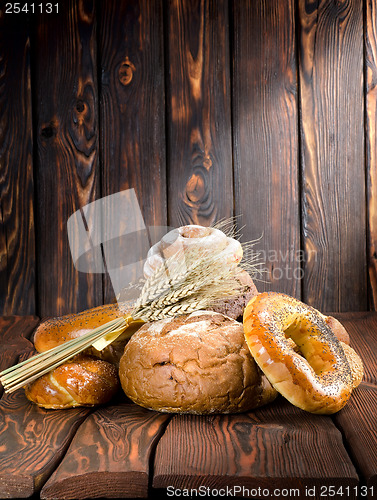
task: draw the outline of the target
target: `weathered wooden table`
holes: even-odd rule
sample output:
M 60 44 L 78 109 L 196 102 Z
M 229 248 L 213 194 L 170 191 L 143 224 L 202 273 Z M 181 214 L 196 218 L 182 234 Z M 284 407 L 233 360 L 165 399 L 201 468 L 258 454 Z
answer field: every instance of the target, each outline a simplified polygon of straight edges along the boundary
M 22 389 L 10 395 L 3 393 L 0 404 L 0 498 L 23 498 L 28 497 L 48 499 L 114 498 L 171 496 L 237 496 L 249 498 L 328 498 L 377 498 L 377 313 L 345 313 L 336 315 L 349 331 L 352 345 L 357 349 L 365 364 L 364 380 L 344 409 L 334 416 L 315 416 L 299 410 L 280 397 L 274 403 L 252 412 L 236 415 L 197 416 L 161 414 L 143 409 L 129 402 L 122 394 L 110 404 L 96 409 L 43 410 L 27 401 Z M 39 319 L 33 317 L 5 317 L 0 320 L 0 371 L 29 354 L 33 347 L 30 339 Z

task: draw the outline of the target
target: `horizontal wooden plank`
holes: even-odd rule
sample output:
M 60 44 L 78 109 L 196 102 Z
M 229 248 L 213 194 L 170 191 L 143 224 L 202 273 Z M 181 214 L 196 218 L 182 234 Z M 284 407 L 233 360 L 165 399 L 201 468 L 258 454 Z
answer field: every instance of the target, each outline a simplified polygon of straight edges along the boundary
M 377 385 L 377 375 L 376 371 L 377 361 L 377 313 L 373 312 L 355 312 L 351 313 L 334 313 L 333 315 L 344 325 L 350 336 L 350 344 L 360 356 L 364 365 L 364 376 L 363 381 Z
M 305 495 L 305 488 L 324 485 L 347 486 L 352 487 L 358 484 L 358 475 L 343 445 L 341 434 L 329 417 L 310 414 L 298 409 L 282 398 L 272 404 L 249 413 L 237 415 L 197 416 L 175 416 L 169 424 L 156 449 L 153 488 L 166 488 L 170 485 L 176 488 L 221 487 L 240 485 L 249 488 L 298 488 L 301 495 Z
M 84 408 L 61 411 L 45 410 L 30 402 L 26 399 L 23 388 L 9 395 L 4 394 L 0 402 L 0 486 L 1 498 L 26 498 L 37 492 L 54 470 L 64 454 L 77 428 L 91 410 Z
M 27 316 L 23 317 L 17 316 L 0 317 L 0 371 L 4 370 L 9 367 L 17 363 L 20 355 L 33 351 L 33 344 L 28 340 L 39 321 L 35 316 Z M 2 384 L 0 382 L 0 397 L 3 392 Z
M 58 468 L 43 488 L 41 494 L 42 498 L 48 500 L 53 499 L 118 498 L 147 497 L 149 480 L 149 460 L 156 441 L 161 434 L 170 415 L 149 411 L 133 404 L 125 403 L 118 405 L 99 409 L 89 417 L 77 432 L 66 455 Z
M 371 384 L 363 383 L 353 392 L 351 399 L 344 409 L 335 416 L 335 420 L 343 432 L 350 453 L 363 477 L 362 478 L 366 483 L 368 487 L 374 487 L 374 495 L 377 494 L 377 418 L 376 410 L 377 406 L 377 387 Z M 368 498 L 375 498 L 371 494 Z

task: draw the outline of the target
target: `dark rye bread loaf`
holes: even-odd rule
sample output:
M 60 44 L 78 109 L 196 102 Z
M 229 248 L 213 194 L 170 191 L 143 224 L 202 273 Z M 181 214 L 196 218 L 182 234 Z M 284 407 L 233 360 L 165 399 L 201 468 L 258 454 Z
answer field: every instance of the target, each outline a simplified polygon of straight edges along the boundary
M 137 404 L 150 409 L 165 412 L 204 414 L 211 413 L 236 413 L 250 410 L 272 401 L 277 394 L 254 361 L 245 342 L 242 324 L 224 315 L 210 311 L 199 311 L 192 314 L 145 324 L 133 336 L 126 346 L 121 360 L 119 373 L 122 386 L 126 395 Z
M 251 298 L 257 295 L 258 291 L 250 275 L 246 271 L 242 271 L 238 277 L 238 281 L 240 282 L 242 290 L 240 294 L 230 298 L 219 300 L 209 307 L 210 310 L 220 313 L 234 319 L 238 319 L 242 320 L 243 311 Z

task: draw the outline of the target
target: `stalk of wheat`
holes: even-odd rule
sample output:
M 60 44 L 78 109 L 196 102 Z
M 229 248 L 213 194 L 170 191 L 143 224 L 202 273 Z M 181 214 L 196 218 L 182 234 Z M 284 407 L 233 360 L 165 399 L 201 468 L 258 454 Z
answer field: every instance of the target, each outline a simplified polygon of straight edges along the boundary
M 179 252 L 165 261 L 145 283 L 131 313 L 102 325 L 78 338 L 74 339 L 47 351 L 39 354 L 0 373 L 0 380 L 6 392 L 10 393 L 32 382 L 44 374 L 62 364 L 92 345 L 98 350 L 102 349 L 125 331 L 133 321 L 152 321 L 184 314 L 207 308 L 217 300 L 231 297 L 243 292 L 242 286 L 237 278 L 244 268 L 249 272 L 255 272 L 257 256 L 247 257 L 240 266 L 229 267 L 224 260 L 219 257 L 219 253 L 214 252 L 209 256 L 195 250 L 188 254 L 183 254 Z M 244 250 L 250 249 L 253 243 L 243 244 Z M 230 223 L 226 221 L 222 227 L 227 227 Z

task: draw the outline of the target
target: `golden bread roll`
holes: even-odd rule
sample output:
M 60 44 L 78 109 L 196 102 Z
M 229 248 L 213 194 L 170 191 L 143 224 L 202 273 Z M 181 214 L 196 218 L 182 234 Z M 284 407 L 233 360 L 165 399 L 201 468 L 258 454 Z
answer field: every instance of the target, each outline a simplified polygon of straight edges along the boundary
M 122 316 L 131 311 L 131 307 L 127 304 L 109 304 L 83 311 L 82 312 L 49 319 L 40 324 L 36 330 L 34 336 L 34 341 L 35 349 L 39 352 L 43 352 L 62 344 L 65 342 L 78 337 L 112 320 Z M 83 352 L 112 363 L 118 366 L 126 343 L 130 335 L 140 327 L 140 323 L 135 322 L 130 325 L 125 332 L 103 350 L 99 351 L 91 347 Z
M 46 409 L 64 409 L 81 406 L 94 406 L 108 402 L 120 388 L 118 375 L 115 366 L 105 361 L 84 355 L 79 355 L 29 384 L 25 388 L 25 394 L 29 400 Z
M 252 358 L 245 342 L 242 324 L 221 314 L 210 311 L 199 311 L 188 315 L 147 323 L 136 332 L 127 344 L 120 362 L 119 374 L 123 390 L 128 397 L 136 403 L 149 409 L 165 412 L 204 414 L 213 413 L 236 413 L 246 411 L 263 405 L 275 399 L 277 394 Z
M 259 294 L 249 301 L 244 313 L 244 329 L 246 341 L 254 358 L 273 386 L 287 399 L 293 404 L 307 411 L 314 413 L 330 414 L 339 411 L 349 399 L 353 388 L 353 381 L 350 367 L 341 344 L 328 325 L 323 315 L 315 309 L 290 296 L 281 293 L 269 292 Z M 292 344 L 292 339 L 299 349 L 297 353 Z

